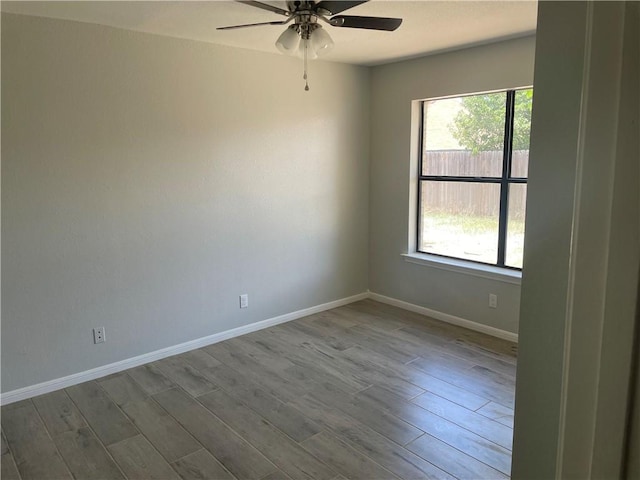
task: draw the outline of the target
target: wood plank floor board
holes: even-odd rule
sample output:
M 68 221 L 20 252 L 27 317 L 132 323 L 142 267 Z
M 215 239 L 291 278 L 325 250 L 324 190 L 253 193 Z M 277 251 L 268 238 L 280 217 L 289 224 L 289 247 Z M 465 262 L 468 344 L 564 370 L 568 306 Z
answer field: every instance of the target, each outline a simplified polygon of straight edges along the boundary
M 515 377 L 510 375 L 506 375 L 481 365 L 474 365 L 471 370 L 475 377 L 483 380 L 496 387 L 504 388 L 508 391 L 513 391 L 515 388 Z
M 476 411 L 476 412 L 493 420 L 504 425 L 513 429 L 514 421 L 514 413 L 513 409 L 504 406 L 493 402 L 489 402 L 489 403 Z
M 98 380 L 99 385 L 104 389 L 109 396 L 118 406 L 122 406 L 130 402 L 140 401 L 146 399 L 148 395 L 131 376 L 125 373 L 117 376 L 102 380 Z
M 307 364 L 317 364 L 329 372 L 340 376 L 342 368 L 347 366 L 340 363 L 340 351 L 325 343 L 321 337 L 312 336 L 300 330 L 284 325 L 279 325 L 278 328 L 268 332 L 261 338 L 255 341 L 260 347 L 285 355 L 293 364 L 307 367 Z
M 354 327 L 361 323 L 358 321 L 354 321 L 347 316 L 342 309 L 333 309 L 317 313 L 303 318 L 295 322 L 296 324 L 313 325 L 328 331 L 337 332 Z
M 32 399 L 28 398 L 30 399 L 21 400 L 10 404 L 4 405 L 2 407 L 2 412 L 8 412 L 15 409 L 18 409 L 31 406 L 33 405 Z
M 291 477 L 287 476 L 285 473 L 280 470 L 278 470 L 268 475 L 262 479 L 260 480 L 292 480 Z M 331 480 L 335 480 L 339 477 L 333 477 L 335 478 Z
M 286 357 L 293 365 L 284 371 L 296 370 L 295 367 L 300 367 L 321 377 L 331 376 L 334 383 L 339 384 L 344 390 L 356 392 L 370 385 L 367 381 L 361 378 L 358 371 L 341 362 L 338 356 L 333 354 L 339 352 L 328 346 L 325 352 L 319 351 L 312 342 L 320 339 L 307 337 L 303 332 L 284 329 L 276 329 L 255 342 L 257 345 L 271 352 Z
M 454 477 L 427 461 L 416 455 L 343 413 L 324 404 L 311 396 L 307 396 L 296 399 L 293 404 L 297 409 L 320 425 L 331 431 L 343 441 L 356 450 L 367 456 L 383 467 L 401 478 L 412 479 L 453 479 Z
M 65 390 L 59 390 L 33 398 L 33 402 L 41 417 L 49 433 L 54 436 L 69 431 L 73 431 L 87 426 L 85 421 L 80 412 L 66 392 Z
M 90 381 L 67 388 L 66 392 L 73 401 L 91 427 L 105 445 L 109 445 L 139 434 L 138 430 L 133 424 L 122 412 L 95 381 Z
M 197 396 L 214 390 L 218 387 L 208 380 L 183 357 L 180 355 L 165 358 L 154 363 L 163 373 L 192 396 Z
M 370 315 L 385 321 L 392 321 L 401 326 L 401 328 L 408 326 L 415 326 L 424 330 L 432 332 L 444 340 L 449 340 L 454 339 L 466 332 L 471 332 L 474 336 L 478 333 L 461 327 L 437 320 L 413 311 L 403 309 L 371 299 L 370 298 L 347 306 L 358 311 L 365 311 Z M 484 337 L 491 338 L 483 334 L 478 334 Z
M 275 466 L 270 462 L 257 450 L 206 408 L 185 393 L 177 389 L 172 389 L 156 394 L 153 398 L 211 453 L 228 470 L 238 478 L 253 480 L 258 480 L 276 470 Z
M 59 451 L 71 472 L 76 479 L 89 480 L 116 480 L 125 478 L 119 468 L 92 431 L 87 427 L 82 427 L 77 430 L 65 432 L 55 436 L 54 439 Z
M 118 377 L 127 374 L 127 370 L 120 370 L 122 371 L 115 372 L 113 373 L 99 378 L 98 381 L 103 381 Z
M 467 341 L 456 339 L 456 340 L 448 342 L 447 349 L 450 353 L 472 363 L 485 366 L 501 372 L 515 374 L 515 361 L 513 357 L 507 354 L 500 354 L 496 353 L 492 354 L 486 349 L 473 344 Z M 403 327 L 402 331 L 422 340 L 428 343 L 438 343 L 439 341 L 432 332 L 427 332 L 415 326 Z
M 476 350 L 486 355 L 514 364 L 516 364 L 517 348 L 517 344 L 509 341 L 486 335 L 479 334 L 470 330 L 463 329 L 463 333 L 456 338 L 455 343 L 462 346 Z
M 469 343 L 457 339 L 446 348 L 450 354 L 466 360 L 477 365 L 480 365 L 513 378 L 516 374 L 516 364 L 514 358 L 506 354 L 497 354 L 494 356 L 487 355 L 486 350 Z
M 394 343 L 392 338 L 387 332 L 382 333 L 365 325 L 359 325 L 340 333 L 340 337 L 349 339 L 349 345 L 338 350 L 343 351 L 348 348 L 358 346 L 385 356 L 398 362 L 404 364 L 416 359 L 419 355 L 406 346 L 402 347 Z M 305 334 L 309 335 L 313 334 L 313 330 L 309 329 Z M 325 344 L 327 339 L 324 337 L 319 337 Z
M 322 432 L 302 442 L 302 446 L 318 458 L 332 465 L 334 469 L 347 478 L 380 479 L 395 479 L 399 478 L 379 465 L 369 458 L 355 450 L 342 441 L 336 436 L 326 432 Z
M 11 453 L 4 453 L 0 458 L 0 478 L 4 480 L 20 480 L 20 475 L 17 469 L 15 462 Z
M 376 408 L 369 405 L 364 405 L 360 397 L 349 395 L 341 391 L 337 388 L 329 384 L 322 384 L 312 390 L 311 394 L 326 405 L 332 408 L 340 410 L 354 419 L 401 445 L 404 445 L 419 437 L 424 434 L 424 431 L 381 409 Z
M 394 360 L 404 364 L 408 363 L 420 357 L 425 352 L 425 345 L 417 343 L 410 343 L 404 340 L 400 340 L 393 335 L 395 331 L 384 333 L 384 334 L 377 330 L 371 328 L 366 325 L 360 325 L 349 330 L 355 337 L 354 342 L 364 348 L 369 349 L 386 356 Z
M 230 394 L 267 420 L 276 427 L 296 441 L 300 442 L 320 432 L 321 428 L 294 409 L 277 398 L 264 390 L 246 377 L 234 371 L 221 363 L 218 367 L 202 370 L 203 374 L 209 378 Z
M 8 444 L 20 475 L 23 480 L 43 480 L 50 479 L 54 480 L 71 479 L 72 476 L 54 444 L 32 402 L 21 402 L 19 407 L 2 411 L 2 429 L 5 433 Z
M 445 381 L 450 384 L 465 390 L 473 392 L 487 399 L 506 405 L 513 406 L 515 399 L 515 380 L 481 366 L 475 365 L 468 369 L 462 369 L 455 367 L 451 367 L 450 363 L 439 363 L 437 360 L 438 355 L 431 355 L 429 359 L 421 358 L 411 362 L 408 366 L 416 368 L 422 372 Z
M 370 386 L 368 382 L 363 383 L 362 385 L 356 386 L 350 382 L 343 382 L 344 375 L 339 377 L 320 368 L 312 369 L 297 365 L 284 371 L 289 377 L 303 385 L 307 386 L 307 391 L 310 391 L 316 383 L 330 383 L 342 389 L 343 391 L 354 394 Z
M 424 349 L 416 359 L 409 364 L 425 372 L 433 375 L 430 369 L 437 366 L 441 370 L 434 371 L 441 371 L 446 375 L 466 375 L 468 376 L 474 373 L 470 370 L 476 365 L 471 362 L 449 354 L 446 350 Z
M 318 334 L 311 329 L 304 330 L 296 328 L 292 325 L 288 324 L 283 324 L 269 332 L 273 336 L 287 343 L 293 344 L 303 352 L 312 354 L 329 362 L 333 362 L 340 358 L 338 354 L 341 350 L 335 348 L 326 341 L 323 335 Z M 349 330 L 347 330 L 347 335 L 350 335 Z
M 515 353 L 513 352 L 514 343 L 455 325 L 440 321 L 415 312 L 407 311 L 394 306 L 369 300 L 371 308 L 384 318 L 389 316 L 405 324 L 406 327 L 410 327 L 421 331 L 430 334 L 431 338 L 435 338 L 440 341 L 451 342 L 464 342 L 473 347 L 483 349 L 492 348 L 497 351 L 506 352 L 511 356 Z
M 329 328 L 339 327 L 344 328 L 350 328 L 362 324 L 363 320 L 355 317 L 345 308 L 337 308 L 304 318 L 299 321 L 302 323 L 311 323 L 328 327 Z
M 202 447 L 180 424 L 151 398 L 129 403 L 123 405 L 123 410 L 141 432 L 164 457 L 170 463 L 198 450 Z
M 223 363 L 241 365 L 247 368 L 259 367 L 259 371 L 277 373 L 292 365 L 286 358 L 275 356 L 270 352 L 257 347 L 253 341 L 248 338 L 241 337 L 243 340 L 233 339 L 202 348 L 208 353 Z
M 474 379 L 473 375 L 444 363 L 440 363 L 436 361 L 426 360 L 423 356 L 407 364 L 410 366 L 417 369 L 426 374 L 455 386 L 460 386 L 464 389 L 479 394 L 479 392 L 475 392 L 472 388 L 466 388 L 471 386 L 470 380 Z M 437 353 L 428 353 L 426 357 L 437 357 Z
M 512 448 L 513 434 L 512 429 L 502 424 L 473 411 L 467 409 L 436 395 L 427 392 L 421 396 L 413 399 L 412 402 L 429 411 L 477 434 L 509 450 Z
M 175 387 L 177 385 L 165 375 L 153 364 L 147 364 L 128 370 L 127 372 L 141 387 L 149 396 Z
M 408 449 L 421 457 L 453 475 L 460 480 L 479 480 L 508 479 L 508 476 L 469 456 L 432 436 L 426 434 L 407 446 Z
M 516 364 L 517 344 L 510 341 L 465 329 L 460 327 L 456 327 L 456 337 L 447 343 L 447 351 L 451 354 L 475 363 L 480 364 L 499 372 L 508 375 L 515 376 L 516 370 Z M 420 329 L 421 325 L 414 325 L 407 330 L 413 329 L 413 333 Z
M 341 352 L 341 356 L 353 364 L 367 371 L 374 371 L 378 378 L 371 378 L 371 383 L 381 385 L 404 398 L 412 398 L 419 395 L 426 390 L 445 396 L 470 407 L 477 408 L 487 403 L 489 399 L 480 396 L 473 392 L 447 382 L 427 374 L 410 365 L 403 365 L 379 355 L 374 352 L 364 350 L 359 347 L 354 347 Z
M 180 355 L 183 359 L 195 369 L 200 370 L 207 368 L 212 368 L 222 364 L 217 360 L 202 349 L 198 349 L 187 352 Z
M 337 473 L 320 461 L 274 427 L 260 418 L 257 414 L 223 391 L 219 390 L 199 397 L 198 400 L 213 413 L 247 440 L 281 470 L 293 478 L 308 479 L 320 479 L 331 480 Z
M 208 353 L 223 363 L 249 378 L 270 393 L 280 399 L 284 401 L 301 396 L 306 394 L 308 390 L 304 385 L 291 381 L 282 375 L 282 372 L 275 372 L 267 369 L 254 360 L 240 353 L 231 351 L 227 348 L 223 347 L 221 343 L 202 348 Z
M 511 454 L 510 450 L 494 443 L 479 435 L 414 404 L 403 400 L 379 387 L 372 387 L 365 391 L 361 392 L 358 396 L 362 401 L 363 408 L 370 409 L 376 408 L 385 409 L 395 415 L 420 428 L 425 432 L 476 459 L 483 462 L 504 473 L 509 474 L 511 466 Z
M 172 464 L 173 467 L 183 480 L 234 480 L 235 478 L 208 451 L 204 449 L 199 450 L 183 457 Z
M 318 378 L 322 378 L 339 386 L 346 391 L 356 392 L 370 385 L 367 381 L 362 379 L 355 370 L 339 363 L 336 357 L 329 357 L 313 349 L 308 349 L 301 345 L 305 341 L 296 334 L 289 332 L 280 331 L 277 335 L 273 334 L 256 342 L 261 347 L 287 357 L 294 366 L 284 369 L 284 373 L 292 372 L 299 372 L 301 369 Z M 296 374 L 296 379 L 300 377 Z
M 515 378 L 496 372 L 486 367 L 479 365 L 475 365 L 468 370 L 450 371 L 446 381 L 459 387 L 476 392 L 477 394 L 501 404 L 508 406 L 513 407 L 515 398 Z M 417 360 L 409 365 L 419 367 L 423 372 L 426 368 L 423 361 Z
M 366 300 L 344 306 L 341 310 L 343 313 L 361 324 L 367 325 L 372 328 L 385 332 L 396 330 L 407 326 L 406 322 L 393 317 L 396 315 L 388 315 L 384 314 L 379 311 L 380 305 L 373 305 Z
M 286 357 L 276 356 L 265 350 L 257 346 L 250 338 L 250 336 L 242 336 L 224 342 L 224 346 L 238 352 L 240 352 L 252 359 L 259 364 L 268 369 L 275 372 L 279 372 L 294 365 Z
M 354 379 L 359 379 L 359 382 L 353 386 L 358 387 L 357 390 L 350 390 L 354 393 L 368 387 L 373 384 L 384 384 L 391 390 L 406 398 L 411 398 L 421 394 L 424 390 L 415 384 L 397 375 L 381 365 L 367 359 L 355 358 L 350 354 L 358 347 L 352 347 L 337 354 L 334 361 L 336 373 L 333 376 L 339 376 L 340 371 L 344 372 L 342 376 L 346 378 L 344 373 L 350 375 L 349 380 Z M 339 383 L 331 382 L 339 386 Z
M 414 367 L 410 364 L 404 365 L 395 365 L 387 359 L 378 356 L 372 353 L 368 355 L 361 349 L 353 349 L 343 352 L 351 358 L 353 362 L 363 365 L 378 365 L 379 370 L 387 372 L 387 376 L 398 379 L 416 386 L 419 386 L 421 390 L 426 390 L 455 402 L 467 408 L 474 410 L 488 403 L 490 399 L 481 396 L 474 391 L 448 382 L 423 372 L 419 369 Z M 387 384 L 383 382 L 372 382 L 377 385 L 382 385 L 387 389 L 405 398 L 412 398 L 419 395 L 414 395 L 410 397 L 401 394 L 393 388 L 391 383 Z
M 113 457 L 125 474 L 129 480 L 179 480 L 180 477 L 162 457 L 142 435 L 138 435 L 109 446 L 108 448 Z
M 461 348 L 454 344 L 452 340 L 438 335 L 430 331 L 426 331 L 419 329 L 415 330 L 411 330 L 406 327 L 385 333 L 393 342 L 397 342 L 400 345 L 404 345 L 409 349 L 416 352 L 420 356 L 427 352 L 442 353 L 452 356 L 451 352 L 452 348 Z M 456 359 L 467 361 L 466 358 L 459 356 L 455 356 Z M 360 328 L 366 328 L 371 330 L 367 325 Z M 472 366 L 476 363 L 469 362 Z
M 355 345 L 353 336 L 351 334 L 350 330 L 342 327 L 336 328 L 327 328 L 325 325 L 312 322 L 306 323 L 292 322 L 288 324 L 280 325 L 283 327 L 287 327 L 304 334 L 314 336 L 321 339 L 329 346 L 334 349 L 341 351 L 351 347 Z
M 425 351 L 448 352 L 452 342 L 448 337 L 440 335 L 429 330 L 419 330 L 419 335 L 413 334 L 406 330 L 413 324 L 394 330 L 383 332 L 368 325 L 361 325 L 354 329 L 354 331 L 373 332 L 378 339 L 382 340 L 386 337 L 393 346 L 404 347 L 409 351 L 418 355 L 422 355 Z

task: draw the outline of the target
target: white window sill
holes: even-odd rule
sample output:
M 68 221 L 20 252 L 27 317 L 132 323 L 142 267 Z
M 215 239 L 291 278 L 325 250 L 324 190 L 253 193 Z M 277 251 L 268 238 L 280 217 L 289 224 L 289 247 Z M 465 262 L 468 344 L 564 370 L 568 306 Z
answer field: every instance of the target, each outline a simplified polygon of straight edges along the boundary
M 420 253 L 407 253 L 402 255 L 406 262 L 412 263 L 438 269 L 464 274 L 517 285 L 521 285 L 521 271 L 512 270 L 488 265 L 484 265 L 468 261 L 443 257 Z

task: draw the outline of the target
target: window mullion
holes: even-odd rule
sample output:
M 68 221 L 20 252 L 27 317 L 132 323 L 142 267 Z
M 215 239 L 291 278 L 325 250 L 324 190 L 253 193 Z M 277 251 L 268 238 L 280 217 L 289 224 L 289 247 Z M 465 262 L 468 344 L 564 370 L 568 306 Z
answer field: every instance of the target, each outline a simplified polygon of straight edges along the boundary
M 418 204 L 416 213 L 417 217 L 416 222 L 417 227 L 416 230 L 416 249 L 418 252 L 421 248 L 422 217 L 422 182 L 424 154 L 424 139 L 425 107 L 425 103 L 424 101 L 420 103 L 419 127 L 419 143 L 418 150 L 419 154 L 418 163 L 418 183 L 417 198 Z
M 508 215 L 509 180 L 511 173 L 511 166 L 513 139 L 514 113 L 515 106 L 515 90 L 507 91 L 505 113 L 505 132 L 500 197 L 499 224 L 498 239 L 498 257 L 497 266 L 505 266 L 506 254 L 507 225 Z

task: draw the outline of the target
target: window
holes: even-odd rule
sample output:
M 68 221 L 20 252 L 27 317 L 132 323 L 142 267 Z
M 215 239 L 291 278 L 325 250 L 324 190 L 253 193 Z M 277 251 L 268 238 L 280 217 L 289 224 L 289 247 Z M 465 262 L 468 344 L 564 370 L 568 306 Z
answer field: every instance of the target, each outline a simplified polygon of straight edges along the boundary
M 522 269 L 531 111 L 533 89 L 521 89 L 490 93 L 422 101 L 421 106 L 417 247 L 418 252 L 450 257 L 515 269 Z

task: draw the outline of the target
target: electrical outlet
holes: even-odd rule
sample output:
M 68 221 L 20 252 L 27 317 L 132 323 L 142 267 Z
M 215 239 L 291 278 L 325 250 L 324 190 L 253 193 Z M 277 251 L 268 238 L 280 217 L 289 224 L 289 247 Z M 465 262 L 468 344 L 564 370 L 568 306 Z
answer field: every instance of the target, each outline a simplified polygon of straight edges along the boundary
M 489 294 L 489 307 L 492 308 L 497 308 L 497 304 L 498 298 L 496 294 Z
M 248 308 L 248 294 L 243 294 L 239 296 L 240 306 L 241 309 L 246 308 Z
M 105 331 L 105 327 L 103 327 L 93 328 L 94 344 L 104 343 L 106 340 Z

